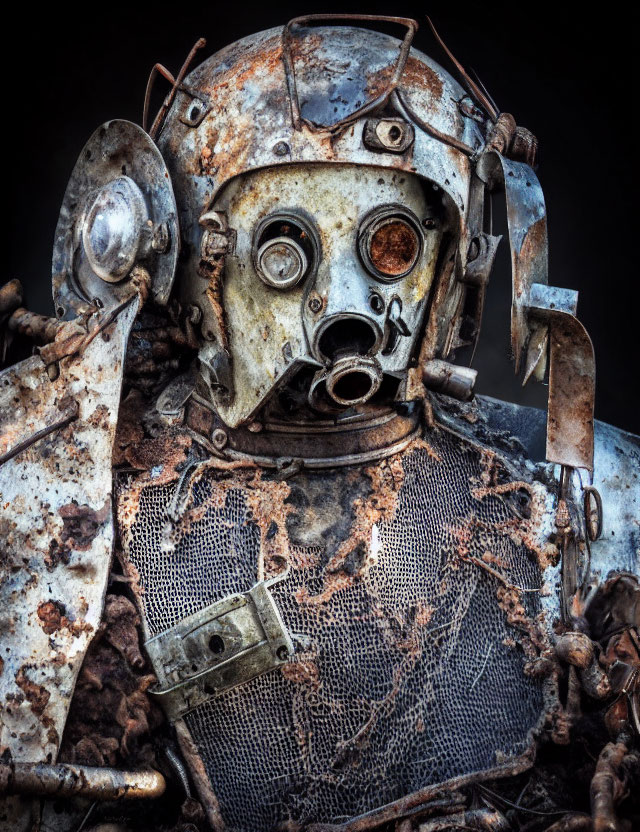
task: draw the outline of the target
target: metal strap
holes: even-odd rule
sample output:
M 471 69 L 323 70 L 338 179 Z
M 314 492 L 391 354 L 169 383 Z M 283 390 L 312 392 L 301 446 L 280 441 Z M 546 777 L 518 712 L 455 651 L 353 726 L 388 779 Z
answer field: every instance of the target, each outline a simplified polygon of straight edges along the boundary
M 236 593 L 214 603 L 146 642 L 145 646 L 160 683 L 159 687 L 149 692 L 157 697 L 172 723 L 201 704 L 227 691 L 286 663 L 294 652 L 293 643 L 274 600 L 269 591 L 269 587 L 286 576 L 286 572 L 274 578 L 258 583 L 246 593 Z

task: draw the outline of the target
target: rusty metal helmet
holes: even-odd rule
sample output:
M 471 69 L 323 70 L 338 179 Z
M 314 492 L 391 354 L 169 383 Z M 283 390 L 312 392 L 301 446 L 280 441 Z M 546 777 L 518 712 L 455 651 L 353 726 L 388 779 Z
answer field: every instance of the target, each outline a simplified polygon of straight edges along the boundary
M 423 384 L 464 397 L 472 393 L 474 372 L 451 364 L 457 350 L 474 348 L 480 327 L 485 290 L 499 238 L 492 235 L 485 206 L 489 190 L 505 190 L 513 270 L 512 347 L 516 370 L 524 363 L 526 376 L 544 377 L 550 321 L 561 319 L 569 336 L 551 341 L 551 356 L 562 354 L 550 381 L 570 378 L 576 365 L 594 362 L 589 338 L 575 318 L 576 293 L 547 288 L 547 236 L 544 197 L 534 172 L 537 140 L 508 114 L 501 114 L 451 55 L 459 81 L 411 45 L 418 23 L 404 18 L 314 14 L 236 42 L 207 59 L 189 74 L 182 70 L 149 131 L 166 164 L 164 191 L 170 179 L 176 199 L 181 251 L 176 267 L 174 293 L 200 328 L 200 395 L 211 402 L 221 430 L 249 426 L 277 390 L 291 384 L 316 414 L 371 405 L 378 398 L 407 402 L 424 396 Z M 549 460 L 590 468 L 590 426 L 584 402 L 577 418 L 575 397 L 561 396 L 551 397 Z M 175 233 L 169 219 L 147 219 L 166 250 L 162 263 L 175 263 Z M 405 34 L 402 40 L 361 25 L 397 25 Z M 331 233 L 313 220 L 318 209 L 332 216 Z M 165 268 L 156 300 L 165 302 L 170 287 Z M 153 181 L 161 189 L 163 168 L 154 163 Z M 53 284 L 66 284 L 60 263 Z M 101 280 L 122 281 L 119 271 Z M 335 235 L 343 216 L 349 227 Z M 586 409 L 594 396 L 587 384 Z M 68 242 L 63 265 L 71 262 Z
M 462 267 L 481 209 L 484 186 L 473 190 L 471 158 L 483 148 L 485 116 L 462 87 L 433 61 L 411 48 L 416 22 L 399 18 L 387 19 L 405 30 L 403 41 L 373 30 L 335 25 L 335 19 L 313 16 L 241 40 L 206 60 L 181 83 L 157 138 L 176 190 L 184 252 L 177 275 L 182 303 L 200 311 L 206 345 L 200 356 L 209 373 L 215 404 L 225 423 L 234 428 L 254 415 L 274 386 L 306 366 L 318 370 L 308 384 L 317 405 L 319 388 L 326 384 L 335 404 L 363 404 L 387 375 L 406 375 L 422 325 L 443 230 L 442 212 L 454 243 L 447 255 Z M 332 233 L 302 216 L 310 203 L 318 213 L 317 176 L 294 195 L 295 186 L 278 175 L 295 166 L 293 176 L 323 164 L 320 181 L 334 177 L 324 203 L 342 190 L 352 206 L 360 193 L 362 205 L 351 232 L 353 250 L 357 236 L 364 273 L 373 274 L 367 295 L 356 302 L 353 285 L 345 297 L 345 273 L 360 271 L 361 264 L 343 261 L 336 267 L 343 277 L 324 277 L 318 261 L 338 260 Z M 238 202 L 237 179 L 265 169 L 272 174 L 252 182 L 252 205 L 264 190 L 278 210 L 264 220 L 261 204 L 242 228 L 228 217 L 232 202 Z M 418 176 L 430 187 L 431 199 L 408 217 L 406 192 L 387 193 L 382 210 L 376 211 L 375 184 L 392 180 L 396 172 Z M 356 360 L 349 353 L 326 378 L 322 365 L 332 358 L 325 344 L 337 340 L 330 324 L 338 319 L 365 343 L 356 351 L 372 360 Z M 405 259 L 384 275 L 370 259 L 371 247 L 395 234 L 406 248 Z M 396 279 L 408 273 L 421 252 L 425 261 L 412 271 L 430 274 L 422 286 Z M 280 265 L 283 255 L 288 260 L 286 282 L 265 275 L 271 257 Z M 371 169 L 372 181 L 350 182 L 345 166 Z M 235 275 L 234 258 L 256 273 Z M 446 341 L 446 328 L 440 322 L 435 340 Z M 334 202 L 332 208 L 343 216 L 349 209 Z M 346 379 L 361 380 L 348 394 Z M 309 250 L 299 246 L 301 233 Z M 242 214 L 252 213 L 243 202 Z

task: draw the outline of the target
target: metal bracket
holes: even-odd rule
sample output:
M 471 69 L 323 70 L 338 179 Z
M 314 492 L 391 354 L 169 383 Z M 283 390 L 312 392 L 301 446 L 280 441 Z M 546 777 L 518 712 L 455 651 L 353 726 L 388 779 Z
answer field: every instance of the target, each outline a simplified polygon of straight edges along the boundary
M 243 684 L 286 663 L 294 652 L 293 643 L 269 590 L 270 586 L 286 577 L 285 573 L 274 578 L 258 583 L 246 593 L 237 593 L 214 603 L 146 642 L 145 646 L 159 681 L 159 687 L 150 691 L 159 701 L 172 723 L 196 707 L 230 689 Z
M 575 316 L 577 305 L 577 291 L 533 283 L 530 287 L 526 305 L 531 316 L 548 324 L 550 331 L 550 362 L 546 457 L 548 461 L 574 468 L 585 468 L 593 473 L 594 436 L 595 361 L 592 342 L 584 327 Z

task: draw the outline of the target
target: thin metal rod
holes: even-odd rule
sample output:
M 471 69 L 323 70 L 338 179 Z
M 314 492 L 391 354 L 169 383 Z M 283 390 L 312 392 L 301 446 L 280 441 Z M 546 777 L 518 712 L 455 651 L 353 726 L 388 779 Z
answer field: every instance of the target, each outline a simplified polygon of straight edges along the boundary
M 198 50 L 206 46 L 206 39 L 200 37 L 190 51 L 173 83 L 172 87 L 168 95 L 158 113 L 149 131 L 149 136 L 154 139 L 175 97 L 177 91 L 182 83 L 190 65 L 194 58 Z
M 160 73 L 170 84 L 175 85 L 176 80 L 170 71 L 160 63 L 156 63 L 150 73 L 146 86 L 143 110 L 142 124 L 143 130 L 147 131 L 148 118 L 151 94 L 155 83 L 156 76 Z
M 454 148 L 464 154 L 470 157 L 475 155 L 476 151 L 470 146 L 455 137 L 443 133 L 433 126 L 423 120 L 410 106 L 399 89 L 394 89 L 392 97 L 392 101 L 403 116 L 409 121 L 413 121 L 421 130 L 437 140 Z
M 18 443 L 9 450 L 0 456 L 0 466 L 7 462 L 34 444 L 52 433 L 65 427 L 78 418 L 79 410 L 78 402 L 74 400 L 68 413 L 59 420 L 48 426 L 36 432 L 21 442 Z
M 290 103 L 292 123 L 295 130 L 299 129 L 304 121 L 311 128 L 316 126 L 305 121 L 301 116 L 293 58 L 291 52 L 291 28 L 295 25 L 315 24 L 320 22 L 335 21 L 376 22 L 397 24 L 407 28 L 396 63 L 386 89 L 382 93 L 330 127 L 330 131 L 335 132 L 345 128 L 362 116 L 375 109 L 386 101 L 397 86 L 404 70 L 412 42 L 418 27 L 417 21 L 409 18 L 360 14 L 313 14 L 295 18 L 289 21 L 283 29 L 282 38 L 282 55 Z
M 156 798 L 164 793 L 166 786 L 165 778 L 156 770 L 134 771 L 123 771 L 105 767 L 94 767 L 79 765 L 14 762 L 0 765 L 0 794 L 53 795 L 62 797 L 79 796 L 100 800 Z
M 498 112 L 477 84 L 472 79 L 441 38 L 428 14 L 426 18 L 433 34 L 439 44 L 461 75 L 469 90 L 476 99 L 484 108 L 494 122 L 495 122 L 498 116 Z

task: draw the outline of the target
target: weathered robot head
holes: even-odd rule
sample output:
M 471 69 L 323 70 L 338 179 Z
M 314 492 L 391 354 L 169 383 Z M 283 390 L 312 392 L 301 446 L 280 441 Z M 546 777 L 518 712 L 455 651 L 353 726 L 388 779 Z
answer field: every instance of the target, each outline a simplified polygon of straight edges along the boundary
M 164 304 L 172 294 L 197 328 L 199 342 L 196 398 L 212 410 L 216 444 L 230 454 L 248 452 L 268 459 L 282 452 L 276 439 L 285 421 L 293 454 L 310 456 L 302 435 L 325 425 L 363 426 L 402 406 L 406 423 L 385 434 L 386 445 L 406 439 L 415 425 L 410 402 L 423 397 L 425 385 L 466 399 L 472 394 L 475 372 L 452 363 L 462 351 L 471 356 L 479 333 L 485 289 L 499 238 L 492 235 L 487 194 L 501 188 L 506 194 L 513 268 L 512 349 L 517 371 L 523 363 L 525 376 L 545 376 L 549 324 L 562 318 L 564 337 L 552 341 L 551 356 L 564 355 L 551 369 L 549 460 L 591 468 L 592 354 L 589 338 L 574 317 L 576 293 L 546 287 L 546 222 L 543 196 L 535 174 L 536 139 L 508 114 L 501 114 L 454 60 L 462 84 L 410 44 L 418 24 L 402 18 L 383 18 L 405 30 L 404 40 L 353 25 L 376 18 L 310 16 L 247 38 L 215 54 L 188 75 L 182 71 L 149 132 L 152 138 L 126 122 L 110 122 L 91 138 L 73 174 L 58 230 L 54 269 L 55 297 L 60 313 L 73 316 L 95 297 L 126 296 L 134 264 L 151 265 L 153 299 Z M 570 378 L 579 364 L 587 381 L 582 397 L 563 396 L 557 380 Z M 371 450 L 379 439 L 357 448 Z
M 0 497 L 8 573 L 11 642 L 0 684 L 11 696 L 2 740 L 20 762 L 56 760 L 62 734 L 78 737 L 70 759 L 89 767 L 82 696 L 113 714 L 125 768 L 138 768 L 132 749 L 152 723 L 138 704 L 118 704 L 92 670 L 80 678 L 75 706 L 69 703 L 91 633 L 120 632 L 117 614 L 102 611 L 113 551 L 140 613 L 145 649 L 158 683 L 147 693 L 162 705 L 213 829 L 338 831 L 392 828 L 403 817 L 456 812 L 453 824 L 437 818 L 420 829 L 508 827 L 506 819 L 479 806 L 473 784 L 526 771 L 541 738 L 565 744 L 580 712 L 579 691 L 607 703 L 608 729 L 619 745 L 604 747 L 592 784 L 595 829 L 617 829 L 608 808 L 627 788 L 613 771 L 640 726 L 638 695 L 637 628 L 637 448 L 633 438 L 600 423 L 596 445 L 597 475 L 588 486 L 579 469 L 594 470 L 592 343 L 575 316 L 576 293 L 548 286 L 546 214 L 535 167 L 536 139 L 493 103 L 453 59 L 459 81 L 410 45 L 418 24 L 406 19 L 313 15 L 224 48 L 187 75 L 189 60 L 175 78 L 158 66 L 172 88 L 148 132 L 124 120 L 108 122 L 90 138 L 70 179 L 57 229 L 52 280 L 58 321 L 44 321 L 56 338 L 0 378 Z M 540 412 L 482 398 L 469 406 L 475 375 L 464 363 L 473 355 L 496 246 L 489 209 L 491 192 L 505 194 L 512 265 L 511 344 L 517 372 L 549 381 L 547 461 L 534 461 L 528 443 Z M 149 674 L 118 634 L 111 646 L 146 682 L 125 703 L 146 701 Z M 542 821 L 567 802 L 538 803 L 555 775 L 544 774 L 528 792 Z M 400 40 L 360 25 L 380 22 L 403 30 Z M 519 783 L 505 803 L 516 810 L 526 790 Z M 162 781 L 153 772 L 146 795 L 155 797 Z M 595 726 L 593 700 L 584 712 Z M 34 780 L 27 765 L 23 790 Z

